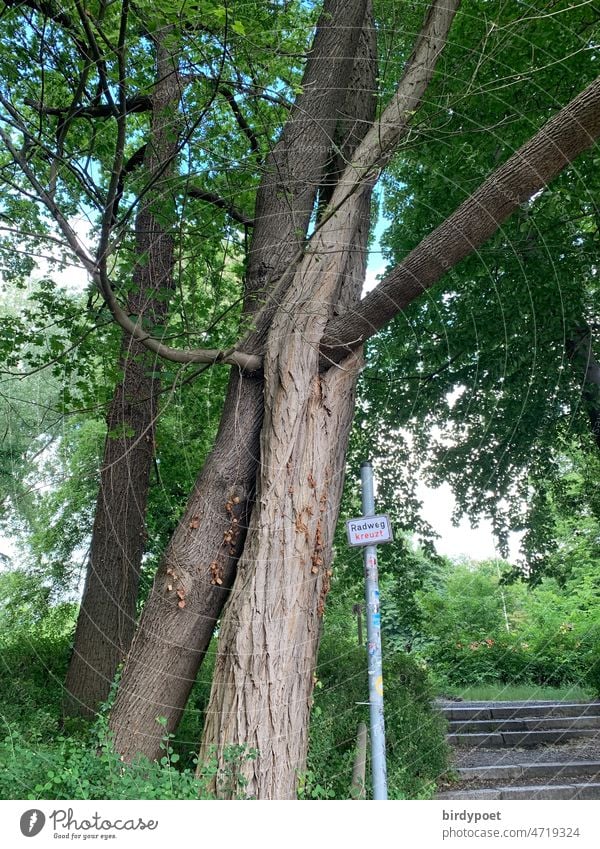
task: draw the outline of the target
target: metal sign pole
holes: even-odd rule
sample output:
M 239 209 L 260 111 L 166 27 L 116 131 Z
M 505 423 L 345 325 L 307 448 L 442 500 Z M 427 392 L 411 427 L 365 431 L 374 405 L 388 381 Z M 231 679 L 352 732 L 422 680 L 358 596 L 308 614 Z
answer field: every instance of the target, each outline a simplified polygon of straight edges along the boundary
M 364 549 L 365 587 L 368 651 L 368 669 L 372 766 L 373 796 L 374 800 L 387 800 L 387 778 L 383 700 L 382 656 L 377 555 L 376 545 L 366 545 Z M 372 464 L 368 461 L 361 464 L 362 504 L 363 516 L 375 516 Z

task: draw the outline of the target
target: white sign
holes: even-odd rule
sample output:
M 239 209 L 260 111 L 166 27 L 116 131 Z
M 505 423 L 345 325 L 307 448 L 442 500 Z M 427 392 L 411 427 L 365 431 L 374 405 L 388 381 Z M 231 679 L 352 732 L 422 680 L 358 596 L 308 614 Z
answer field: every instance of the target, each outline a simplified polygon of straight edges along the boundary
M 360 517 L 346 522 L 348 541 L 351 546 L 356 546 L 371 545 L 393 541 L 392 531 L 390 521 L 388 515 L 378 515 L 376 516 Z

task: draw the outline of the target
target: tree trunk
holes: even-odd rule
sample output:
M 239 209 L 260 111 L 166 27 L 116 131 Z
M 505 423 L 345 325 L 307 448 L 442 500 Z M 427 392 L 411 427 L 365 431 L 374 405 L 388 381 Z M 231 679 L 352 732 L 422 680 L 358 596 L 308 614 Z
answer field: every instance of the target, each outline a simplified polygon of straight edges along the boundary
M 355 385 L 362 361 L 358 353 L 322 374 L 319 370 L 319 345 L 326 323 L 343 290 L 357 302 L 363 282 L 370 190 L 367 186 L 324 226 L 317 251 L 306 256 L 273 323 L 265 357 L 265 415 L 261 438 L 261 463 L 256 504 L 236 580 L 221 627 L 219 648 L 200 761 L 215 751 L 220 767 L 226 767 L 228 745 L 241 745 L 257 750 L 257 759 L 245 761 L 240 768 L 248 796 L 264 799 L 295 798 L 298 773 L 304 769 L 314 671 L 323 611 L 331 577 L 331 547 L 341 499 L 348 437 L 353 414 Z M 346 280 L 349 261 L 360 265 L 361 272 Z M 216 789 L 226 796 L 237 790 L 227 785 Z
M 570 339 L 566 343 L 567 354 L 576 365 L 579 372 L 578 378 L 582 385 L 581 394 L 583 405 L 588 415 L 591 434 L 597 447 L 600 449 L 600 364 L 594 355 L 591 328 L 583 327 Z
M 145 519 L 149 480 L 154 454 L 154 438 L 159 382 L 156 377 L 159 365 L 143 346 L 124 332 L 121 345 L 120 366 L 124 377 L 114 392 L 107 418 L 107 432 L 85 584 L 67 676 L 64 710 L 67 715 L 94 715 L 99 705 L 107 699 L 118 665 L 124 660 L 134 633 L 141 562 L 145 545 Z M 136 216 L 135 229 L 136 265 L 133 271 L 133 286 L 127 302 L 128 311 L 155 325 L 164 322 L 168 304 L 167 294 L 173 287 L 174 242 L 169 211 L 174 209 L 174 198 L 170 197 L 164 180 L 173 173 L 177 147 L 177 137 L 173 130 L 173 113 L 177 111 L 180 91 L 172 53 L 159 45 L 157 51 L 157 80 L 153 93 L 153 113 L 151 133 L 144 164 L 149 180 L 156 181 Z
M 161 735 L 176 728 L 220 614 L 232 588 L 253 505 L 260 454 L 259 438 L 264 411 L 263 377 L 232 373 L 216 442 L 198 478 L 184 515 L 165 553 L 124 668 L 110 722 L 116 749 L 128 760 L 139 752 L 153 758 L 160 756 Z M 250 248 L 243 323 L 250 323 L 256 315 L 256 325 L 243 347 L 247 352 L 261 351 L 278 302 L 270 294 L 300 250 L 308 228 L 317 190 L 331 152 L 331 140 L 346 96 L 338 81 L 349 80 L 368 0 L 327 0 L 317 27 L 313 47 L 303 76 L 304 88 L 276 146 L 268 158 L 257 197 L 253 236 Z M 158 715 L 167 719 L 164 727 L 156 723 Z M 279 294 L 293 281 L 291 274 Z
M 295 798 L 298 773 L 304 768 L 315 662 L 325 601 L 331 581 L 331 547 L 342 493 L 347 443 L 353 412 L 356 381 L 362 362 L 360 351 L 323 375 L 319 371 L 319 341 L 333 309 L 350 310 L 359 300 L 365 276 L 370 215 L 371 185 L 366 185 L 322 227 L 312 251 L 306 255 L 271 326 L 265 358 L 265 406 L 257 500 L 238 575 L 223 621 L 216 668 L 199 763 L 215 751 L 220 767 L 226 767 L 228 744 L 241 744 L 258 750 L 258 759 L 244 765 L 245 793 L 260 798 Z M 369 3 L 343 110 L 345 118 L 338 126 L 338 150 L 348 160 L 374 119 L 376 66 L 375 35 Z M 324 193 L 336 204 L 331 175 L 343 171 L 333 158 L 327 172 Z M 220 795 L 236 794 L 239 788 L 216 784 Z

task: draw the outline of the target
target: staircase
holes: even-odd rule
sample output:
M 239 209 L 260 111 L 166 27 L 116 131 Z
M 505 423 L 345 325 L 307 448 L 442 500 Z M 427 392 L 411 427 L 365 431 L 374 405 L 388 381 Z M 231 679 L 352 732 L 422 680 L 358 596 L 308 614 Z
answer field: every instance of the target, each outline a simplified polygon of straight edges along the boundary
M 600 799 L 600 702 L 580 702 L 568 703 L 553 701 L 515 702 L 442 702 L 437 704 L 448 721 L 448 741 L 454 749 L 454 763 L 452 775 L 443 777 L 437 799 Z

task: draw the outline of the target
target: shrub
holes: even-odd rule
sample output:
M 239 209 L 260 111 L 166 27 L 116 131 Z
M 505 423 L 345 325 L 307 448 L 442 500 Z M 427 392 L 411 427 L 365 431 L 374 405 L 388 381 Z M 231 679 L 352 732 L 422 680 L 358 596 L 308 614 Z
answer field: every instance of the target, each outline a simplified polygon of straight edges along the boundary
M 339 634 L 326 634 L 321 646 L 310 729 L 310 742 L 307 770 L 300 783 L 300 797 L 305 798 L 349 798 L 358 723 L 362 721 L 369 725 L 367 664 L 366 650 L 339 639 Z M 394 653 L 384 661 L 384 694 L 389 798 L 429 798 L 434 791 L 436 778 L 445 770 L 447 758 L 443 721 L 432 706 L 433 694 L 425 671 L 408 655 Z M 367 795 L 371 789 L 367 764 Z
M 152 762 L 145 758 L 139 758 L 130 764 L 124 763 L 106 739 L 97 740 L 92 732 L 87 740 L 58 736 L 53 742 L 32 748 L 16 731 L 11 731 L 0 744 L 0 799 L 38 799 L 42 798 L 91 800 L 108 799 L 215 799 L 213 786 L 216 781 L 220 788 L 230 788 L 234 794 L 243 795 L 243 789 L 238 778 L 240 761 L 253 755 L 238 747 L 232 747 L 225 753 L 226 767 L 218 771 L 214 758 L 204 764 L 200 776 L 196 777 L 194 768 L 178 769 L 179 759 L 166 736 L 163 745 L 164 753 L 160 760 Z

